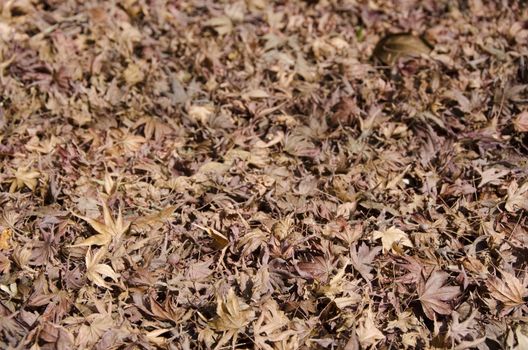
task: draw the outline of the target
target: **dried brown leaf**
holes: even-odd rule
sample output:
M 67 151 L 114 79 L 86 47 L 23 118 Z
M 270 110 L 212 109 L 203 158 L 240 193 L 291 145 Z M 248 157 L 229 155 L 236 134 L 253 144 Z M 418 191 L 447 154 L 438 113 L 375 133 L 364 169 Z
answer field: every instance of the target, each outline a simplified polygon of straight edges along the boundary
M 446 272 L 440 271 L 433 271 L 426 280 L 424 276 L 419 280 L 417 289 L 420 301 L 425 314 L 431 320 L 435 318 L 434 312 L 443 315 L 449 315 L 452 310 L 452 306 L 447 302 L 452 300 L 460 294 L 460 288 L 458 287 L 445 285 L 449 276 Z
M 431 49 L 430 45 L 421 38 L 408 33 L 402 33 L 398 34 L 390 34 L 381 39 L 374 49 L 374 55 L 385 64 L 392 65 L 401 57 L 414 57 L 422 55 L 426 55 L 430 53 Z

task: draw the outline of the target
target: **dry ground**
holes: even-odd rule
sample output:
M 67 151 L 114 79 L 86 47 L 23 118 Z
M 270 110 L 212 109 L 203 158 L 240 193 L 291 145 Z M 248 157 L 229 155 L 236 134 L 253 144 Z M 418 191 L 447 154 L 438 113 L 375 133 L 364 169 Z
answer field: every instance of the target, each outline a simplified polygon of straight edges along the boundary
M 446 0 L 357 1 L 353 0 L 290 1 L 126 0 L 103 1 L 43 0 L 0 0 L 0 348 L 5 349 L 392 349 L 528 349 L 528 234 L 526 213 L 528 209 L 528 6 L 524 1 Z M 390 33 L 408 33 L 417 45 L 404 46 L 398 56 L 386 57 L 376 44 Z

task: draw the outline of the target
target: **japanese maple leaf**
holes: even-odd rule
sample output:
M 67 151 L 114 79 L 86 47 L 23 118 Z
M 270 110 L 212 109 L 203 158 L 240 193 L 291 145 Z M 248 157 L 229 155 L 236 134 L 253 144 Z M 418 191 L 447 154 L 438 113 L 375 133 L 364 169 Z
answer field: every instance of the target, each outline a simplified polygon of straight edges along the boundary
M 217 317 L 211 324 L 214 329 L 221 331 L 233 331 L 237 332 L 243 330 L 250 321 L 254 319 L 255 313 L 250 306 L 245 303 L 239 298 L 236 295 L 233 289 L 230 289 L 226 297 L 222 297 L 218 296 L 217 301 Z
M 17 169 L 14 175 L 14 179 L 12 181 L 10 188 L 10 192 L 12 193 L 21 188 L 25 186 L 34 191 L 38 183 L 38 179 L 41 174 L 37 171 L 33 171 L 26 167 L 27 168 L 21 168 Z
M 514 308 L 525 304 L 524 298 L 528 295 L 528 290 L 524 284 L 517 278 L 513 275 L 504 271 L 501 271 L 502 279 L 492 275 L 488 282 L 488 288 L 492 297 L 502 303 L 504 307 L 503 314 L 507 314 Z
M 480 174 L 481 176 L 481 180 L 478 186 L 480 188 L 489 183 L 489 184 L 496 185 L 500 184 L 500 178 L 501 178 L 509 174 L 510 171 L 505 169 L 490 168 L 481 172 L 478 168 L 477 170 Z
M 90 218 L 75 214 L 74 215 L 86 221 L 98 234 L 92 236 L 77 244 L 72 247 L 90 246 L 94 245 L 105 246 L 109 245 L 113 238 L 119 240 L 123 234 L 124 234 L 129 230 L 131 222 L 124 222 L 121 211 L 119 211 L 117 219 L 114 220 L 107 205 L 103 201 L 103 213 L 104 223 Z
M 385 252 L 394 249 L 393 245 L 398 244 L 409 247 L 413 247 L 412 243 L 409 239 L 406 233 L 393 226 L 383 231 L 374 231 L 373 234 L 374 239 L 378 239 L 381 238 L 384 253 Z
M 445 286 L 445 284 L 449 275 L 445 272 L 441 271 L 433 271 L 427 279 L 422 275 L 417 285 L 419 298 L 424 312 L 427 317 L 432 320 L 435 312 L 442 315 L 450 315 L 453 307 L 446 302 L 451 300 L 459 294 L 460 288 L 455 286 Z
M 119 276 L 109 265 L 100 263 L 106 253 L 106 248 L 99 249 L 93 256 L 90 247 L 86 254 L 85 260 L 86 266 L 86 277 L 91 281 L 100 287 L 109 288 L 109 286 L 105 283 L 104 278 L 108 277 L 117 282 L 117 279 Z
M 520 209 L 528 210 L 528 182 L 524 183 L 520 188 L 518 184 L 514 179 L 510 184 L 508 188 L 508 194 L 506 202 L 505 207 L 508 212 L 515 212 Z
M 377 255 L 380 251 L 382 247 L 377 247 L 370 249 L 366 244 L 362 243 L 358 249 L 355 244 L 350 248 L 351 262 L 353 266 L 366 281 L 371 281 L 374 276 L 371 272 L 373 268 L 372 263 Z

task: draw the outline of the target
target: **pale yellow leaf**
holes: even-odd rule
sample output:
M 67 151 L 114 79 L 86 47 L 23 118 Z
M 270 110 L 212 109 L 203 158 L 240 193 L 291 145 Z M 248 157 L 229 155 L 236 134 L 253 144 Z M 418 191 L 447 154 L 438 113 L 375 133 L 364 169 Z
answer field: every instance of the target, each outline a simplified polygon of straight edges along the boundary
M 412 243 L 409 239 L 406 233 L 393 226 L 383 231 L 374 231 L 373 234 L 374 239 L 381 239 L 384 253 L 385 252 L 393 249 L 393 244 L 397 244 L 409 247 L 413 247 Z

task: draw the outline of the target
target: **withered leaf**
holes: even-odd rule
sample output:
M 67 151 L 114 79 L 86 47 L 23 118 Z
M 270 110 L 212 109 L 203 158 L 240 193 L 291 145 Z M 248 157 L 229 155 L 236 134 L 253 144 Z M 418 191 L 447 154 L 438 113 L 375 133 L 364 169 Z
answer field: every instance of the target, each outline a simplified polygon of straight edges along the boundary
M 110 278 L 116 282 L 119 276 L 109 265 L 105 264 L 101 264 L 100 262 L 104 257 L 107 252 L 105 248 L 101 248 L 93 255 L 90 248 L 89 248 L 86 253 L 85 261 L 87 270 L 86 273 L 86 277 L 91 281 L 97 285 L 104 288 L 110 288 L 103 279 L 107 277 Z
M 398 244 L 409 247 L 413 247 L 412 243 L 409 239 L 406 233 L 393 226 L 383 231 L 373 231 L 373 239 L 381 239 L 384 253 L 390 250 L 394 250 L 394 244 Z
M 481 180 L 478 186 L 479 188 L 485 185 L 486 184 L 492 184 L 496 185 L 500 183 L 499 179 L 507 175 L 511 171 L 504 169 L 490 168 L 480 172 L 481 178 Z
M 219 35 L 223 35 L 228 34 L 233 30 L 233 24 L 230 18 L 226 16 L 221 16 L 219 17 L 211 18 L 204 23 L 204 25 L 213 28 Z
M 300 276 L 310 279 L 314 279 L 323 283 L 327 281 L 329 274 L 333 268 L 331 264 L 325 258 L 321 256 L 316 256 L 312 261 L 296 263 L 296 268 L 299 273 L 300 271 Z
M 211 322 L 213 328 L 219 331 L 240 331 L 255 317 L 255 313 L 250 306 L 237 297 L 233 289 L 230 289 L 225 297 L 219 296 L 217 298 L 217 306 L 216 310 L 217 316 L 215 320 Z
M 520 132 L 528 132 L 528 111 L 523 111 L 516 116 L 513 122 L 514 125 L 516 130 Z
M 129 230 L 131 222 L 124 221 L 121 210 L 119 211 L 117 219 L 114 220 L 106 203 L 103 201 L 103 213 L 104 223 L 96 220 L 73 213 L 76 216 L 87 222 L 98 234 L 92 236 L 79 243 L 72 246 L 73 247 L 91 246 L 93 245 L 108 246 L 114 238 L 119 239 Z
M 528 210 L 528 181 L 524 183 L 520 188 L 517 181 L 513 180 L 508 187 L 508 193 L 505 206 L 506 210 L 510 212 L 514 212 L 520 209 Z
M 373 268 L 372 263 L 374 259 L 379 253 L 382 249 L 381 247 L 377 247 L 370 249 L 364 242 L 358 247 L 354 244 L 350 249 L 351 263 L 354 267 L 366 281 L 372 280 L 373 276 L 371 272 Z
M 8 228 L 4 228 L 0 234 L 0 250 L 5 250 L 9 249 L 10 245 L 9 240 L 12 235 L 12 230 Z
M 434 271 L 427 277 L 422 275 L 422 277 L 418 283 L 417 289 L 420 301 L 424 312 L 427 317 L 432 320 L 435 312 L 442 315 L 449 315 L 452 310 L 452 306 L 447 302 L 452 300 L 460 294 L 460 288 L 455 286 L 446 286 L 445 284 L 449 276 L 446 272 L 440 271 Z
M 365 317 L 356 330 L 357 336 L 358 334 L 358 339 L 362 347 L 366 348 L 367 347 L 374 346 L 381 340 L 385 338 L 385 336 L 376 326 L 375 319 L 374 315 L 370 309 L 369 309 Z
M 501 273 L 502 278 L 495 276 L 490 276 L 488 280 L 488 288 L 491 294 L 491 296 L 503 304 L 506 312 L 517 306 L 525 304 L 524 298 L 528 295 L 528 289 L 515 276 L 503 270 Z
M 376 46 L 374 50 L 374 56 L 376 57 L 384 63 L 388 65 L 394 65 L 400 57 L 416 57 L 423 54 L 426 55 L 432 51 L 431 46 L 423 39 L 414 35 L 406 33 L 400 33 L 398 34 L 390 34 L 381 39 Z
M 38 182 L 38 178 L 41 176 L 40 172 L 34 170 L 30 170 L 30 169 L 26 167 L 24 168 L 18 168 L 14 174 L 14 178 L 11 184 L 10 192 L 14 192 L 18 189 L 22 188 L 25 186 L 34 191 Z
M 213 228 L 208 228 L 194 223 L 193 225 L 203 230 L 208 233 L 211 238 L 213 239 L 213 243 L 216 248 L 221 249 L 225 248 L 229 243 L 229 239 L 224 235 L 217 230 Z

